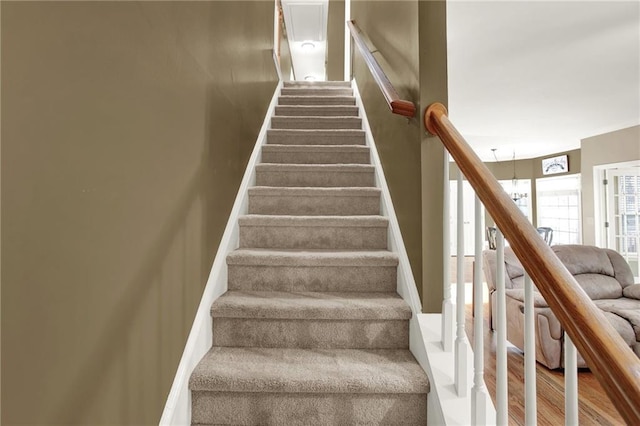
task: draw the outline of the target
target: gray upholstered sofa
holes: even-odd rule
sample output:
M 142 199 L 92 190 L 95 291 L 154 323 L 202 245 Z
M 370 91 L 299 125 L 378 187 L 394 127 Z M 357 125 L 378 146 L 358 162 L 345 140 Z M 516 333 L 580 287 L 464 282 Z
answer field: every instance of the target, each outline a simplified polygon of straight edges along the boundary
M 640 357 L 640 284 L 634 284 L 634 278 L 629 266 L 619 253 L 612 250 L 582 245 L 556 245 L 551 248 L 597 306 L 603 311 L 605 316 L 635 353 Z M 512 251 L 507 247 L 505 251 L 505 276 L 507 323 L 507 339 L 514 345 L 523 350 L 524 346 L 524 270 Z M 536 292 L 534 301 L 536 325 L 536 360 L 551 369 L 563 367 L 563 330 L 559 322 L 540 294 Z M 486 249 L 483 253 L 484 269 L 490 296 L 491 325 L 495 324 L 496 282 L 496 251 Z M 586 367 L 583 358 L 578 354 L 578 367 Z

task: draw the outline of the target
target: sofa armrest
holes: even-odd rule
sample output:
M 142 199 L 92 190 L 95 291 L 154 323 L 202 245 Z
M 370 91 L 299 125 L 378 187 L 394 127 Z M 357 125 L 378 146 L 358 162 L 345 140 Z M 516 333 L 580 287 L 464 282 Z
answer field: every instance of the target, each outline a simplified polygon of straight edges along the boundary
M 628 298 L 631 298 L 640 300 L 640 284 L 635 284 L 628 286 L 623 289 L 623 295 Z
M 483 262 L 483 270 L 488 289 L 490 294 L 496 290 L 496 250 L 484 250 L 482 254 Z
M 507 289 L 505 292 L 506 296 L 517 300 L 524 303 L 525 295 L 525 290 L 521 288 L 516 289 Z M 549 307 L 546 301 L 540 293 L 536 291 L 533 292 L 534 298 L 534 307 L 540 308 Z

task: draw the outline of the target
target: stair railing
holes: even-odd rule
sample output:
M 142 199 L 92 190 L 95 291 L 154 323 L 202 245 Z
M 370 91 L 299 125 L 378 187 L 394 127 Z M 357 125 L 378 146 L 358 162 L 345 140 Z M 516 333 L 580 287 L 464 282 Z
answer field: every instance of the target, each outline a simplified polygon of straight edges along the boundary
M 640 361 L 556 256 L 472 149 L 448 118 L 446 109 L 442 104 L 434 103 L 427 108 L 424 115 L 425 128 L 433 135 L 437 135 L 457 164 L 459 169 L 458 186 L 460 193 L 463 174 L 476 192 L 476 259 L 474 273 L 475 297 L 475 318 L 482 318 L 482 288 L 480 252 L 479 242 L 482 238 L 480 212 L 480 200 L 497 224 L 497 265 L 504 265 L 504 235 L 526 271 L 525 278 L 525 424 L 536 424 L 535 347 L 534 313 L 532 280 L 565 330 L 565 415 L 567 424 L 577 424 L 577 390 L 575 345 L 615 406 L 628 424 L 640 424 Z M 497 424 L 507 424 L 506 321 L 504 302 L 504 267 L 497 267 L 497 311 L 498 315 L 496 353 L 496 391 Z M 471 389 L 472 420 L 475 425 L 487 422 L 481 411 L 482 398 L 486 398 L 483 375 L 483 362 L 482 321 L 477 319 L 474 323 L 474 383 Z M 459 395 L 466 393 L 465 378 L 458 381 L 458 377 L 466 377 L 466 371 L 456 371 L 456 385 Z M 457 303 L 456 309 L 464 311 L 464 298 L 462 303 Z M 452 336 L 443 336 L 443 348 L 446 341 L 451 341 Z M 466 369 L 465 361 L 461 360 L 458 368 Z M 457 323 L 458 331 L 465 326 Z M 459 268 L 458 284 L 462 280 Z M 458 292 L 465 288 L 458 285 Z
M 410 117 L 414 117 L 416 113 L 416 108 L 413 102 L 401 99 L 395 89 L 368 47 L 361 31 L 354 21 L 348 21 L 347 23 L 351 36 L 371 73 L 378 85 L 389 107 L 394 114 Z

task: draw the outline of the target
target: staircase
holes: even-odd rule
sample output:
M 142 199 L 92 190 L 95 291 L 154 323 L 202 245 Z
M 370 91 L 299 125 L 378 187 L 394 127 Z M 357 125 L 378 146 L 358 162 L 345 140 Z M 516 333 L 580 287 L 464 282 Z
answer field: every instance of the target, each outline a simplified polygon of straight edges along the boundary
M 213 346 L 192 373 L 189 385 L 192 395 L 191 422 L 195 425 L 231 424 L 238 425 L 344 425 L 367 424 L 406 425 L 426 424 L 428 379 L 409 350 L 410 308 L 396 292 L 398 258 L 387 249 L 388 219 L 380 215 L 380 190 L 374 186 L 374 171 L 358 111 L 349 82 L 285 83 L 262 152 L 262 162 L 256 166 L 256 186 L 249 189 L 249 213 L 239 219 L 239 248 L 228 255 L 228 291 L 212 304 Z

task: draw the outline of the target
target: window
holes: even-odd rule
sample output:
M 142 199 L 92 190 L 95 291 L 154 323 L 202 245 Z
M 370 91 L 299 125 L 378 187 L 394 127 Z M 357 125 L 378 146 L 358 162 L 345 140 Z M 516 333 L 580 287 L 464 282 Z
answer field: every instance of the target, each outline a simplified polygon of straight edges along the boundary
M 537 207 L 537 227 L 549 227 L 553 229 L 553 244 L 577 244 L 581 243 L 580 180 L 580 175 L 571 175 L 567 176 L 536 179 Z

